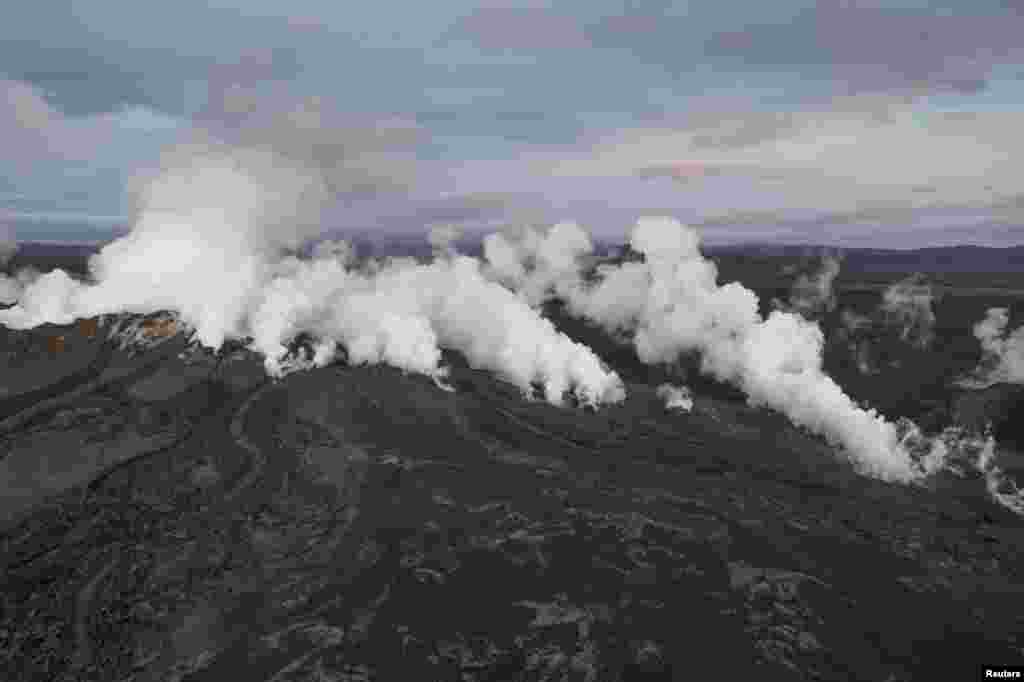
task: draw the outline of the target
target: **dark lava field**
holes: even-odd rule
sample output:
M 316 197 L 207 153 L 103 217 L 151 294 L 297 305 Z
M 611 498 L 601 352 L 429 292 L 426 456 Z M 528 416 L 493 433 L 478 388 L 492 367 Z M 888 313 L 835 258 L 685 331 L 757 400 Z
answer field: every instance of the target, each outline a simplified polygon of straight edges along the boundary
M 0 327 L 0 679 L 15 681 L 420 681 L 840 680 L 886 682 L 975 679 L 980 665 L 1024 662 L 1024 519 L 992 501 L 980 476 L 942 474 L 920 486 L 892 484 L 858 475 L 834 449 L 771 412 L 747 406 L 740 394 L 679 368 L 644 368 L 628 349 L 551 310 L 562 329 L 588 343 L 627 380 L 628 400 L 597 412 L 525 400 L 517 389 L 449 355 L 451 392 L 427 378 L 382 366 L 331 366 L 270 380 L 256 355 L 232 342 L 216 353 L 193 345 L 172 326 L 140 348 L 120 347 L 118 330 L 138 319 L 125 316 L 17 332 Z M 999 297 L 955 293 L 936 301 L 935 339 L 926 351 L 911 347 L 885 324 L 864 327 L 874 374 L 857 371 L 847 339 L 828 346 L 825 362 L 845 388 L 890 416 L 911 416 L 929 429 L 992 424 L 1008 476 L 1020 469 L 1021 387 L 1001 384 L 973 392 L 951 387 L 955 377 L 977 365 L 980 350 L 969 329 Z M 691 412 L 667 411 L 655 388 L 681 376 L 696 394 Z M 840 304 L 869 316 L 879 294 L 840 283 Z M 1002 302 L 1019 316 L 1022 301 L 1009 293 Z

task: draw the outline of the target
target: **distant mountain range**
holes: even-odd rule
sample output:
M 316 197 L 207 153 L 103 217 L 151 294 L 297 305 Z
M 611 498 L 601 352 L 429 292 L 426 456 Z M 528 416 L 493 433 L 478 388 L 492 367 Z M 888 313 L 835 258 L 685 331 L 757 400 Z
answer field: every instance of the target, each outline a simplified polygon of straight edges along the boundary
M 735 260 L 770 261 L 809 258 L 828 253 L 841 254 L 844 271 L 871 273 L 923 272 L 948 273 L 1024 272 L 1024 245 L 998 248 L 969 245 L 927 248 L 908 250 L 859 248 L 840 248 L 817 245 L 738 244 L 738 245 L 703 247 L 707 256 Z M 83 272 L 88 256 L 98 251 L 103 244 L 34 242 L 22 242 L 7 269 L 13 271 L 26 264 L 45 269 L 57 267 Z M 353 240 L 359 253 L 366 255 L 393 255 L 429 257 L 433 251 L 423 235 L 389 235 L 378 239 L 359 236 Z M 478 257 L 482 251 L 479 239 L 467 238 L 456 243 L 460 252 Z M 598 242 L 596 251 L 629 257 L 629 247 L 606 242 Z
M 858 270 L 864 272 L 903 272 L 910 271 L 933 272 L 995 272 L 1024 271 L 1024 245 L 1009 247 L 987 247 L 971 245 L 963 245 L 905 250 L 861 248 L 842 248 L 814 245 L 741 244 L 737 245 L 707 247 L 704 251 L 711 256 L 749 256 L 771 258 L 799 258 L 828 253 L 841 254 L 844 269 Z

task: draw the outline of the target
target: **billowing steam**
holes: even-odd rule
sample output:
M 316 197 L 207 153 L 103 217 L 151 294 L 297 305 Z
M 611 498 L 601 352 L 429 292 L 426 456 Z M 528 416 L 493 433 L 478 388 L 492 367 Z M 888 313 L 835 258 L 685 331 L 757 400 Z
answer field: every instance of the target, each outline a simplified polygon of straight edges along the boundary
M 850 345 L 854 355 L 855 362 L 858 372 L 864 375 L 872 375 L 877 374 L 881 371 L 873 363 L 871 352 L 871 343 L 866 340 L 862 340 L 856 343 Z
M 809 274 L 805 273 L 800 275 L 795 281 L 792 286 L 788 302 L 774 301 L 774 308 L 788 312 L 794 312 L 809 318 L 834 309 L 836 302 L 834 291 L 834 282 L 841 269 L 841 260 L 837 255 L 827 254 L 822 257 L 820 267 L 816 272 Z
M 569 266 L 589 240 L 579 227 L 565 223 L 542 237 L 528 231 L 517 244 L 508 244 L 505 237 L 495 238 L 485 253 L 495 271 L 517 283 L 531 302 L 547 294 L 565 299 L 570 312 L 601 324 L 610 332 L 629 334 L 641 360 L 650 364 L 671 362 L 683 353 L 699 352 L 703 372 L 744 389 L 751 403 L 782 411 L 795 423 L 823 436 L 844 450 L 860 470 L 886 479 L 907 481 L 940 468 L 947 453 L 943 442 L 926 442 L 912 423 L 893 424 L 873 410 L 861 409 L 822 369 L 823 335 L 818 325 L 796 314 L 776 310 L 765 320 L 759 315 L 757 295 L 736 282 L 718 285 L 716 264 L 701 256 L 698 233 L 669 218 L 641 218 L 631 234 L 630 247 L 644 256 L 642 261 L 598 266 L 595 281 L 589 283 L 576 266 L 574 279 Z
M 974 325 L 974 335 L 980 341 L 983 352 L 979 382 L 985 385 L 999 382 L 1024 383 L 1024 325 L 1008 333 L 1009 313 L 1007 308 L 989 308 L 985 319 Z
M 17 281 L 5 275 L 0 275 L 0 304 L 13 304 L 20 298 L 22 289 L 18 285 Z
M 840 322 L 831 341 L 846 344 L 859 372 L 866 375 L 877 374 L 880 370 L 877 354 L 899 343 L 908 344 L 918 350 L 926 350 L 933 343 L 936 318 L 933 307 L 935 296 L 930 283 L 924 275 L 916 273 L 892 284 L 883 292 L 881 304 L 868 315 L 861 315 L 848 309 L 841 310 Z
M 13 276 L 0 275 L 0 304 L 13 304 L 23 299 L 27 288 L 38 280 L 41 275 L 35 268 L 29 267 L 20 268 Z
M 264 354 L 268 372 L 279 375 L 286 371 L 287 342 L 302 333 L 313 339 L 315 365 L 329 362 L 341 344 L 352 363 L 384 363 L 437 377 L 442 376 L 441 346 L 461 351 L 473 366 L 494 371 L 529 393 L 539 387 L 548 401 L 560 403 L 567 392 L 586 405 L 623 399 L 622 381 L 587 348 L 570 340 L 508 289 L 484 277 L 476 260 L 464 257 L 442 258 L 427 266 L 403 259 L 355 268 L 350 247 L 334 241 L 318 245 L 309 261 L 288 254 L 318 235 L 322 209 L 333 196 L 371 192 L 383 174 L 381 152 L 366 147 L 374 140 L 392 141 L 388 130 L 324 127 L 325 114 L 315 102 L 275 116 L 246 118 L 242 130 L 210 124 L 167 155 L 163 167 L 144 184 L 137 201 L 137 219 L 129 235 L 106 246 L 90 261 L 91 282 L 79 283 L 60 270 L 43 275 L 21 292 L 17 306 L 0 313 L 0 323 L 19 329 L 46 323 L 68 324 L 75 319 L 111 313 L 173 311 L 201 344 L 218 349 L 228 338 L 249 339 L 251 348 Z M 245 111 L 245 100 L 225 109 Z
M 684 386 L 675 386 L 671 384 L 661 384 L 656 391 L 656 395 L 664 401 L 667 410 L 679 410 L 685 412 L 690 412 L 693 407 L 693 400 L 689 389 Z
M 426 265 L 400 260 L 365 271 L 350 269 L 337 260 L 292 261 L 282 264 L 277 275 L 267 283 L 249 314 L 254 349 L 265 354 L 273 372 L 272 360 L 285 355 L 285 341 L 304 331 L 320 341 L 316 351 L 319 365 L 333 357 L 333 343 L 341 343 L 353 363 L 386 363 L 425 374 L 439 375 L 440 347 L 454 348 L 462 352 L 473 366 L 494 371 L 528 391 L 532 384 L 542 385 L 546 399 L 558 404 L 565 392 L 572 392 L 581 402 L 595 404 L 624 398 L 621 381 L 587 348 L 568 339 L 509 290 L 483 277 L 477 260 L 460 256 Z
M 565 296 L 577 283 L 581 257 L 592 253 L 594 246 L 588 234 L 576 223 L 564 222 L 556 224 L 546 231 L 527 226 L 489 235 L 483 241 L 484 257 L 489 266 L 489 274 L 503 284 L 519 292 L 533 307 L 544 301 L 552 292 Z
M 9 276 L 5 274 L 0 274 L 0 304 L 11 304 L 15 303 L 22 297 L 25 287 L 38 277 L 38 273 L 30 269 L 23 269 L 13 276 Z
M 879 370 L 872 358 L 871 349 L 872 344 L 871 339 L 875 324 L 871 317 L 861 315 L 848 309 L 840 310 L 839 324 L 834 331 L 831 341 L 838 343 L 845 343 L 852 357 L 859 372 L 865 375 L 877 374 Z
M 1008 509 L 1020 515 L 1024 515 L 1024 491 L 995 463 L 996 457 L 996 443 L 990 436 L 978 450 L 974 461 L 974 465 L 984 478 L 987 490 L 994 501 Z
M 885 290 L 880 309 L 889 325 L 898 325 L 900 329 L 900 339 L 921 349 L 928 348 L 934 337 L 933 331 L 936 320 L 932 305 L 934 296 L 930 284 L 922 274 L 914 274 L 895 283 Z

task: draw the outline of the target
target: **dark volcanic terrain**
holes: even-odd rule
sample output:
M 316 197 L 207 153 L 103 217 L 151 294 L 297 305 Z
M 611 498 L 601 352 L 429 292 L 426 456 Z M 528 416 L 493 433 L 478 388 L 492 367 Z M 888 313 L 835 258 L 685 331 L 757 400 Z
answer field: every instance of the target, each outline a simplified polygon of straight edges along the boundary
M 388 367 L 334 366 L 268 379 L 260 358 L 231 342 L 217 353 L 196 347 L 174 326 L 153 325 L 143 347 L 119 347 L 123 330 L 140 320 L 128 316 L 17 332 L 0 327 L 0 586 L 0 680 L 179 680 L 590 681 L 751 679 L 879 681 L 975 679 L 979 664 L 1024 662 L 1024 520 L 991 500 L 979 475 L 942 474 L 921 486 L 895 485 L 860 476 L 828 446 L 773 413 L 748 407 L 735 392 L 688 377 L 696 394 L 691 412 L 668 412 L 654 390 L 672 372 L 642 367 L 626 350 L 587 340 L 627 378 L 628 400 L 597 412 L 525 401 L 516 389 L 450 354 L 450 388 Z M 944 426 L 956 421 L 979 428 L 988 421 L 1011 437 L 1020 418 L 1020 387 L 996 386 L 985 392 L 949 392 L 918 411 Z M 903 386 L 925 372 L 906 356 Z M 576 337 L 593 332 L 562 319 L 559 324 Z

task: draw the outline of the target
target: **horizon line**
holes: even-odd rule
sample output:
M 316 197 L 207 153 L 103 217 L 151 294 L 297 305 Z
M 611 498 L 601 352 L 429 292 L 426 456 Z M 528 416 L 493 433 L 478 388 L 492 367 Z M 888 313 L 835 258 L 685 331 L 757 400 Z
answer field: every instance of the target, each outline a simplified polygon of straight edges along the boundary
M 910 252 L 940 249 L 969 248 L 1000 250 L 1024 248 L 1024 242 L 1004 245 L 981 244 L 974 242 L 965 242 L 934 245 L 901 247 L 897 246 L 850 246 L 817 242 L 771 241 L 751 241 L 719 242 L 702 242 L 701 247 L 712 249 L 733 248 L 796 248 L 849 251 L 865 251 L 884 252 L 889 251 Z M 119 239 L 125 235 L 120 235 L 109 239 L 91 240 L 27 239 L 21 239 L 14 241 L 18 246 L 27 245 L 82 247 L 102 247 Z M 594 243 L 606 246 L 628 246 L 628 240 L 619 241 L 601 237 L 593 237 Z M 380 235 L 382 240 L 398 237 L 420 237 L 414 233 L 387 233 Z M 454 241 L 474 243 L 482 242 L 482 237 L 477 235 L 468 235 Z M 351 236 L 364 239 L 370 235 L 358 231 Z M 315 237 L 305 243 L 311 244 L 323 240 Z M 427 236 L 424 232 L 422 239 L 424 245 L 428 245 Z

